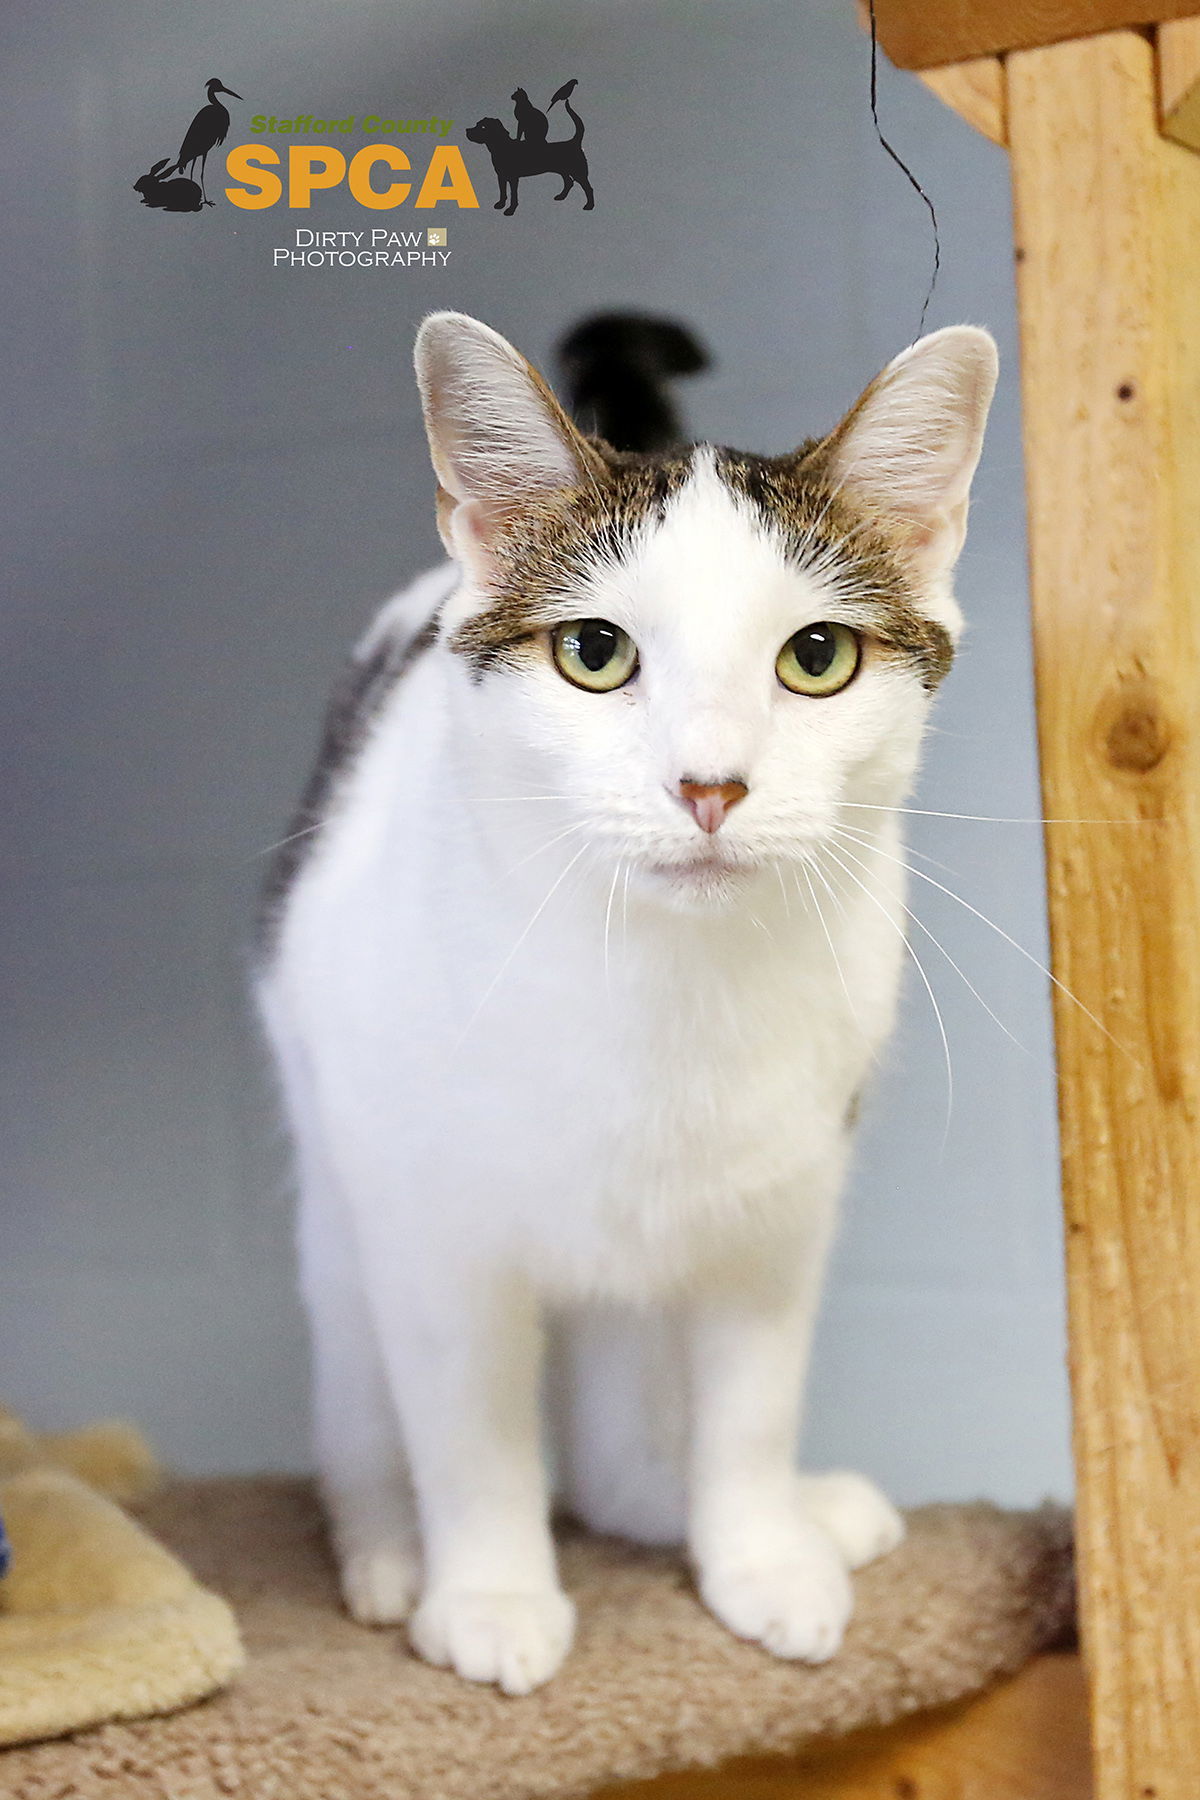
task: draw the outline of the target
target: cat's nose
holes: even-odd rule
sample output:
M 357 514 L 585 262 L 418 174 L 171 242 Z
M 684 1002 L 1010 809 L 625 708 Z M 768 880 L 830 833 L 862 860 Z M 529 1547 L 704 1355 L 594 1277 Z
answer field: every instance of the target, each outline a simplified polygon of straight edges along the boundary
M 728 812 L 748 794 L 747 784 L 738 778 L 730 778 L 720 782 L 707 783 L 685 778 L 678 783 L 676 794 L 683 804 L 688 807 L 700 828 L 708 834 L 714 833 L 721 827 Z

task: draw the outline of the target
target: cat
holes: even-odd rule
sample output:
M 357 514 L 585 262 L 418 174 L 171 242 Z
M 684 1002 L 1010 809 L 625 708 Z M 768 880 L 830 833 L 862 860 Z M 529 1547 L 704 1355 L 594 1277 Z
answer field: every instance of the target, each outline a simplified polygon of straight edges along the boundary
M 518 87 L 510 97 L 514 104 L 514 117 L 517 128 L 516 142 L 544 143 L 548 137 L 549 120 L 546 114 L 532 104 L 525 89 Z
M 904 935 L 900 808 L 914 778 L 926 720 L 962 625 L 951 584 L 997 367 L 992 338 L 972 326 L 935 331 L 894 359 L 829 435 L 772 458 L 704 445 L 622 454 L 576 430 L 532 365 L 486 324 L 439 312 L 420 327 L 415 355 L 449 564 L 382 609 L 329 713 L 324 754 L 273 882 L 257 985 L 297 1152 L 301 1281 L 312 1331 L 316 1457 L 349 1611 L 362 1622 L 401 1622 L 421 1657 L 517 1695 L 550 1679 L 570 1648 L 574 1612 L 556 1577 L 544 1432 L 560 1504 L 595 1530 L 686 1547 L 703 1602 L 735 1633 L 783 1657 L 818 1663 L 835 1653 L 852 1610 L 851 1570 L 892 1549 L 903 1533 L 899 1514 L 863 1476 L 799 1474 L 794 1457 L 807 1353 L 859 1096 L 896 1011 Z

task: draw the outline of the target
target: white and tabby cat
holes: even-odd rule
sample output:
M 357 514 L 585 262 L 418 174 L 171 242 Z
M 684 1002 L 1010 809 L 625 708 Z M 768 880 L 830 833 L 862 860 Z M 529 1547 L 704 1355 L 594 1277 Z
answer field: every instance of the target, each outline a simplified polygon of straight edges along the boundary
M 950 587 L 997 365 L 991 338 L 968 326 L 934 333 L 893 361 L 830 436 L 773 459 L 702 445 L 638 457 L 581 436 L 522 356 L 482 323 L 444 312 L 424 322 L 416 352 L 446 547 L 454 561 L 384 608 L 328 718 L 326 751 L 274 883 L 259 989 L 299 1157 L 301 1272 L 313 1337 L 316 1450 L 349 1609 L 362 1621 L 409 1621 L 413 1644 L 426 1659 L 519 1694 L 548 1679 L 569 1649 L 574 1614 L 556 1579 L 542 1414 L 561 1503 L 598 1530 L 687 1545 L 703 1599 L 731 1630 L 785 1657 L 818 1662 L 836 1651 L 852 1607 L 849 1571 L 897 1544 L 903 1527 L 886 1499 L 857 1475 L 799 1476 L 793 1463 L 805 1364 L 859 1089 L 893 1021 L 903 945 L 898 807 L 910 789 L 933 692 L 949 665 L 961 618 Z

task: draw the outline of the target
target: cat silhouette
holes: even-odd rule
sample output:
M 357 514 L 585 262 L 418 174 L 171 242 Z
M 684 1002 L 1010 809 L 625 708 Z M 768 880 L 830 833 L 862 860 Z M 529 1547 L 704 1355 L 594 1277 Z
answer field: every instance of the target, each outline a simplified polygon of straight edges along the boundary
M 548 116 L 530 102 L 527 91 L 519 86 L 512 94 L 518 142 L 544 143 L 548 137 L 549 125 Z

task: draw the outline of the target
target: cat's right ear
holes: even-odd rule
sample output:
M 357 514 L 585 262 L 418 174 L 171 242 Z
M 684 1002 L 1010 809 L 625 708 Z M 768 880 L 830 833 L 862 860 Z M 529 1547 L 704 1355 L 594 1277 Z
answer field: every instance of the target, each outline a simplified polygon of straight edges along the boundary
M 473 575 L 486 582 L 492 548 L 499 533 L 526 507 L 555 493 L 603 479 L 606 465 L 572 424 L 537 371 L 504 338 L 480 322 L 460 313 L 440 312 L 425 318 L 415 344 L 415 364 L 434 469 L 438 480 L 438 526 L 447 551 Z

